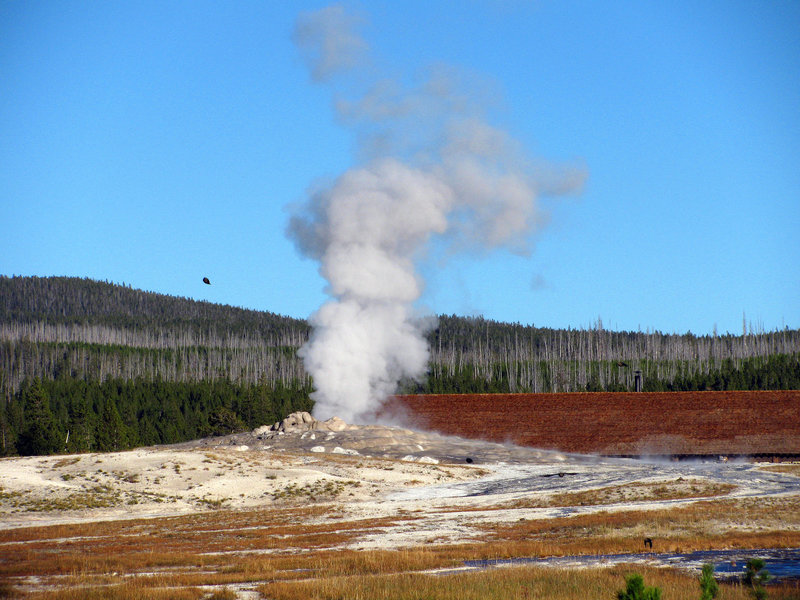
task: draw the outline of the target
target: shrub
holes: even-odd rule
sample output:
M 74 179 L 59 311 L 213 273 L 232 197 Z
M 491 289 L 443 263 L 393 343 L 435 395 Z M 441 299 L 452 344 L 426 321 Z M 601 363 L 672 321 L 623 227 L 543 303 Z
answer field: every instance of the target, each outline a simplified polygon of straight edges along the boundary
M 626 577 L 626 589 L 617 592 L 617 600 L 661 600 L 661 590 L 656 587 L 645 587 L 642 575 L 634 573 Z
M 755 558 L 747 560 L 745 572 L 743 576 L 743 581 L 745 585 L 749 586 L 754 597 L 758 600 L 763 600 L 767 598 L 767 593 L 763 585 L 772 577 L 765 568 L 765 562 L 761 559 Z
M 699 600 L 713 600 L 717 595 L 719 591 L 719 587 L 713 575 L 714 569 L 713 565 L 709 564 L 705 564 L 702 568 L 702 573 L 700 579 L 701 596 Z

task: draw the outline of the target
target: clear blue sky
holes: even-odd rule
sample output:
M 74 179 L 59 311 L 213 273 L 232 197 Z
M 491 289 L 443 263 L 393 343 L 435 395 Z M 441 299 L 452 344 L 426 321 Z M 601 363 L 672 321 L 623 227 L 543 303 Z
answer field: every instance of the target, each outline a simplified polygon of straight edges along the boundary
M 362 34 L 384 66 L 400 79 L 412 78 L 431 64 L 447 64 L 482 75 L 496 96 L 489 116 L 537 158 L 583 163 L 589 176 L 580 196 L 545 200 L 550 223 L 537 234 L 529 257 L 499 252 L 451 258 L 447 263 L 425 266 L 426 290 L 421 303 L 433 311 L 555 327 L 585 327 L 601 317 L 605 328 L 673 332 L 742 332 L 742 316 L 768 330 L 800 325 L 800 1 L 650 1 L 367 1 L 346 5 L 363 16 Z M 126 283 L 137 288 L 307 318 L 324 300 L 324 283 L 313 261 L 301 258 L 285 234 L 289 211 L 320 178 L 333 178 L 356 163 L 356 137 L 335 117 L 330 89 L 314 84 L 291 38 L 297 14 L 326 6 L 321 2 L 236 1 L 75 2 L 0 0 L 0 274 L 80 276 Z

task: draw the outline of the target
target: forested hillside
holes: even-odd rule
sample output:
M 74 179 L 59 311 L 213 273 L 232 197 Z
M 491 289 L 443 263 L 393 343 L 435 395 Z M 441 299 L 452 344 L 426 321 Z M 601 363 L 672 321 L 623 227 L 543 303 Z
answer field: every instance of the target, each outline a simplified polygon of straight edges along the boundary
M 429 335 L 431 352 L 430 375 L 422 384 L 408 385 L 405 391 L 426 393 L 525 392 L 634 391 L 634 372 L 642 371 L 644 391 L 800 389 L 800 330 L 787 330 L 768 332 L 748 330 L 744 335 L 703 336 L 637 332 L 615 332 L 605 330 L 599 320 L 593 329 L 557 330 L 452 316 L 440 316 L 436 330 Z
M 136 290 L 129 287 L 85 279 L 61 277 L 0 277 L 0 378 L 4 392 L 18 391 L 24 379 L 70 377 L 102 381 L 108 378 L 137 379 L 186 382 L 225 379 L 242 383 L 277 382 L 287 385 L 307 379 L 294 351 L 307 339 L 309 327 L 305 321 L 270 313 L 220 305 Z
M 309 331 L 305 321 L 270 313 L 199 301 L 133 289 L 129 286 L 73 277 L 16 277 L 0 276 L 0 322 L 32 324 L 46 322 L 50 324 L 107 326 L 112 329 L 140 333 L 158 333 L 162 338 L 127 338 L 126 343 L 151 347 L 165 347 L 175 343 L 174 335 L 179 334 L 182 343 L 197 345 L 218 345 L 222 339 L 257 337 L 274 345 L 296 345 Z M 81 341 L 120 342 L 120 338 L 89 340 L 81 337 Z
M 290 317 L 137 290 L 127 286 L 79 278 L 0 277 L 0 454 L 119 448 L 174 441 L 249 427 L 279 419 L 294 410 L 310 408 L 311 382 L 295 352 L 310 335 L 307 322 Z M 431 357 L 428 376 L 421 382 L 403 381 L 401 392 L 439 393 L 613 391 L 633 390 L 635 370 L 643 371 L 644 390 L 741 389 L 800 389 L 800 330 L 764 332 L 748 328 L 742 335 L 706 336 L 606 331 L 599 322 L 589 330 L 561 330 L 443 315 L 428 335 Z

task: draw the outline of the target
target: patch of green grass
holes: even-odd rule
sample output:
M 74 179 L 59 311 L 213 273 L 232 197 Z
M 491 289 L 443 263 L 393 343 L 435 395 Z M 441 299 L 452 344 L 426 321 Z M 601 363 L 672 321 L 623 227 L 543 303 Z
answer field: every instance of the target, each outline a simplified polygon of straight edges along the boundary
M 119 492 L 106 485 L 98 485 L 89 490 L 73 493 L 63 497 L 52 497 L 26 500 L 20 503 L 18 507 L 27 512 L 46 512 L 89 509 L 94 508 L 112 508 L 122 504 L 122 496 Z
M 18 491 L 7 491 L 0 485 L 0 503 L 3 503 L 8 500 L 12 503 L 24 495 L 24 492 Z
M 308 483 L 302 486 L 292 483 L 282 489 L 272 493 L 273 501 L 299 499 L 311 501 L 325 501 L 336 498 L 340 495 L 349 487 L 358 487 L 362 484 L 357 481 L 345 481 L 323 480 L 321 479 L 314 482 Z
M 225 498 L 217 499 L 206 496 L 196 500 L 197 503 L 208 508 L 217 510 L 218 509 L 223 508 L 224 504 L 229 501 L 229 498 Z

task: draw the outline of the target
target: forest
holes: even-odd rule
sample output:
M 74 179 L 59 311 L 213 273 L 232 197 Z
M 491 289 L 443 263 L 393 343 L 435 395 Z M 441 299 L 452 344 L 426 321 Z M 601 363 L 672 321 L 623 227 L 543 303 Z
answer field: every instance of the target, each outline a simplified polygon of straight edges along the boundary
M 273 422 L 294 411 L 311 409 L 313 384 L 296 353 L 311 333 L 307 321 L 270 313 L 147 292 L 124 285 L 81 278 L 0 276 L 0 455 L 121 449 L 233 432 Z M 607 331 L 599 318 L 591 328 L 562 330 L 442 314 L 427 334 L 430 352 L 429 371 L 420 381 L 402 381 L 400 393 L 432 393 L 618 391 L 633 390 L 636 370 L 641 372 L 644 390 L 660 391 L 750 389 L 800 389 L 800 330 L 762 331 L 743 320 L 742 335 L 706 335 Z

